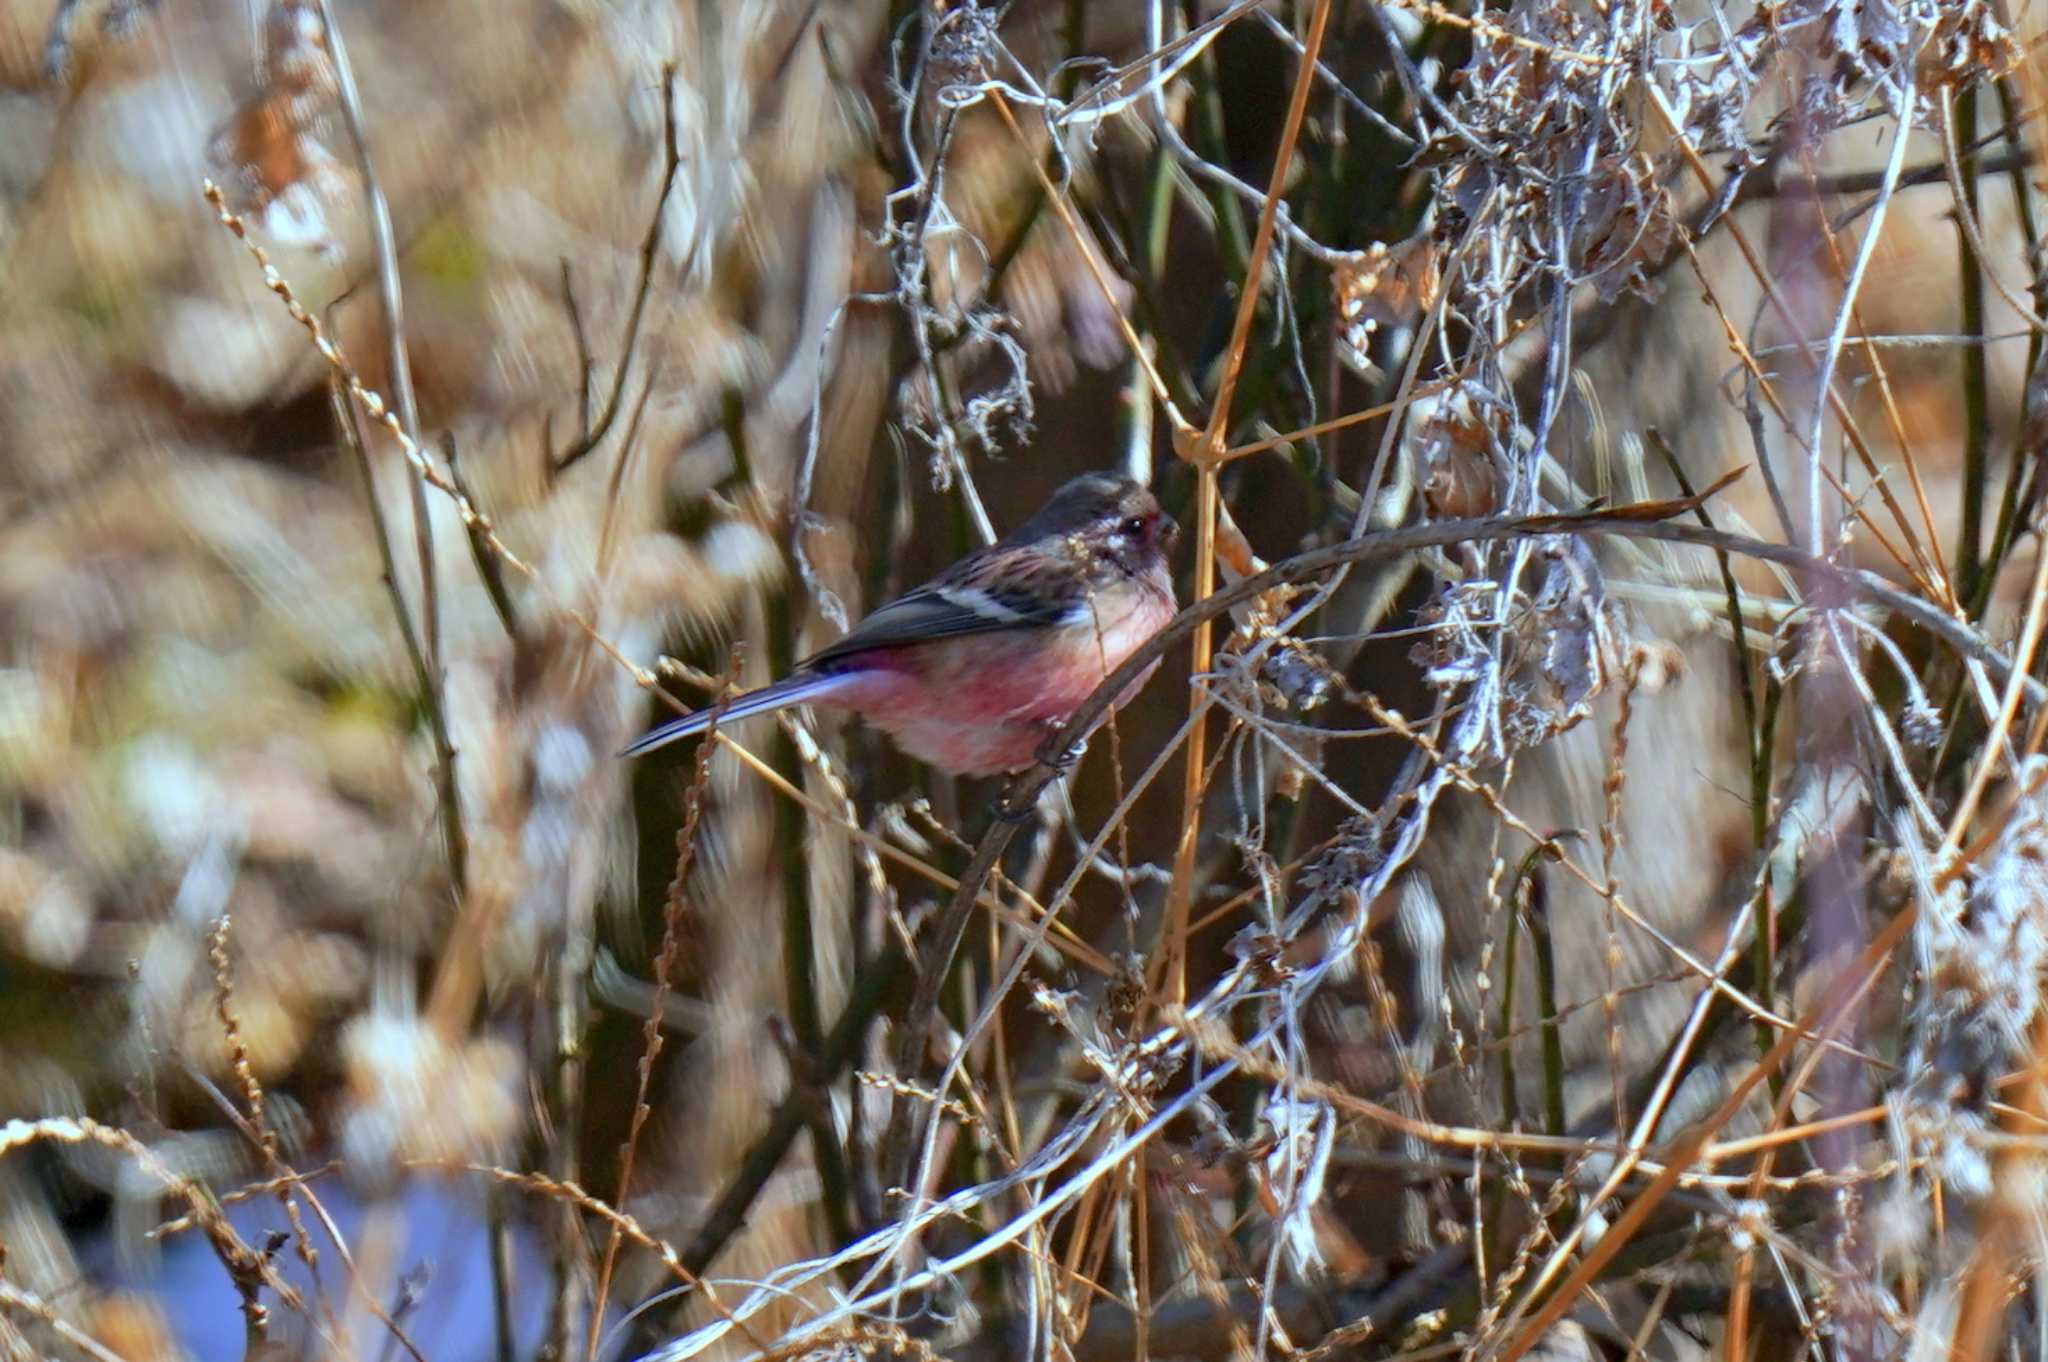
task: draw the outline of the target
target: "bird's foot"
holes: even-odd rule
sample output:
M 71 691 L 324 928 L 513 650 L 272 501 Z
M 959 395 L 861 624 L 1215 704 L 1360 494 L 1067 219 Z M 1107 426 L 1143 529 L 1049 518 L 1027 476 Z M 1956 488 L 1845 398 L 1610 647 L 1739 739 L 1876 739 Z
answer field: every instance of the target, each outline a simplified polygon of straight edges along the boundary
M 1062 747 L 1060 743 L 1062 727 L 1055 727 L 1050 730 L 1037 752 L 1037 758 L 1040 763 L 1064 774 L 1071 771 L 1084 756 L 1088 746 L 1088 739 L 1085 734 Z

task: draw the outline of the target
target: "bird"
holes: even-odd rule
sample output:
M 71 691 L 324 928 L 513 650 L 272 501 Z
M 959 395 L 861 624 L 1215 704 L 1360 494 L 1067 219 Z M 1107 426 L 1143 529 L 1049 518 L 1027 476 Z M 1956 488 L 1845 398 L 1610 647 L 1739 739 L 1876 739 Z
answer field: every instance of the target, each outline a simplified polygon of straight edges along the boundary
M 1125 476 L 1091 472 L 1068 481 L 1035 513 L 998 541 L 965 555 L 939 576 L 873 611 L 836 642 L 804 660 L 787 677 L 717 705 L 663 723 L 623 749 L 621 757 L 640 756 L 719 725 L 801 704 L 853 711 L 914 758 L 956 776 L 981 777 L 1020 770 L 1038 760 L 1049 736 L 1062 728 L 1100 683 L 1175 616 L 1178 607 L 1169 559 L 1179 528 L 1147 487 Z M 1156 660 L 1115 699 L 1118 707 L 1130 699 L 1159 666 Z

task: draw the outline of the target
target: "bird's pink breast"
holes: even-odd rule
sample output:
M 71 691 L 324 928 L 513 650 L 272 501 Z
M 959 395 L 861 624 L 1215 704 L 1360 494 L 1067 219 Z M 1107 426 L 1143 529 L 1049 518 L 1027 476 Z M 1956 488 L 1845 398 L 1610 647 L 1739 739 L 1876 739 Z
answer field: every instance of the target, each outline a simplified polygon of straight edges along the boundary
M 1110 673 L 1173 617 L 1171 598 L 1151 587 L 1133 582 L 1098 597 L 1092 618 L 1058 629 L 997 631 L 872 653 L 849 661 L 860 670 L 860 679 L 826 701 L 856 711 L 919 760 L 962 775 L 989 775 L 1029 766 L 1052 730 L 1065 722 Z M 1116 701 L 1126 702 L 1151 673 L 1150 669 Z

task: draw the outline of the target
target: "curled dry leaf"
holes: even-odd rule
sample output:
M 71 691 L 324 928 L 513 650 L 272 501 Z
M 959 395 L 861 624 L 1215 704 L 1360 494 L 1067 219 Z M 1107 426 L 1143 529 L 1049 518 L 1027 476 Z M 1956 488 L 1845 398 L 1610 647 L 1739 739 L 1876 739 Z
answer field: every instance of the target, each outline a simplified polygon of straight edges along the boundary
M 1531 599 L 1525 627 L 1532 632 L 1540 655 L 1539 673 L 1542 683 L 1529 694 L 1539 714 L 1520 713 L 1517 717 L 1537 719 L 1536 741 L 1558 734 L 1577 724 L 1591 712 L 1591 703 L 1617 671 L 1626 641 L 1620 614 L 1608 599 L 1599 566 L 1585 540 L 1574 537 L 1560 537 L 1543 543 L 1543 581 Z
M 2026 51 L 2009 27 L 1999 7 L 1978 0 L 1942 6 L 1923 60 L 1923 77 L 1959 85 L 1986 79 L 2002 79 L 2020 66 Z
M 1669 215 L 1662 197 L 1630 163 L 1618 154 L 1601 157 L 1589 177 L 1572 245 L 1578 269 L 1593 281 L 1603 302 L 1611 302 L 1627 291 L 1654 298 L 1654 289 L 1644 269 L 1668 254 L 1678 228 Z
M 337 255 L 342 248 L 329 214 L 347 201 L 352 180 L 314 131 L 337 91 L 337 78 L 318 7 L 299 0 L 283 0 L 273 5 L 264 23 L 264 82 L 225 122 L 209 142 L 209 157 L 222 174 L 236 205 L 273 241 L 307 246 L 323 256 Z
M 1333 270 L 1332 284 L 1342 330 L 1340 339 L 1354 368 L 1371 369 L 1373 343 L 1380 334 L 1401 334 L 1414 327 L 1435 303 L 1441 285 L 1439 248 L 1426 232 L 1392 246 L 1379 241 L 1342 259 Z
M 1498 477 L 1490 454 L 1494 437 L 1484 425 L 1471 395 L 1461 384 L 1444 393 L 1419 399 L 1411 405 L 1404 447 L 1416 483 L 1431 516 L 1440 519 L 1477 518 L 1493 514 L 1499 503 Z

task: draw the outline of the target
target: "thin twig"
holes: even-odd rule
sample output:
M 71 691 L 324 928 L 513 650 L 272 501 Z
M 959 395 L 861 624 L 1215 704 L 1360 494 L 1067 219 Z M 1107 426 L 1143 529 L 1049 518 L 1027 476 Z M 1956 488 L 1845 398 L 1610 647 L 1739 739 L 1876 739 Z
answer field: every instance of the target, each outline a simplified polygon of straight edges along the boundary
M 552 459 L 551 475 L 559 476 L 584 457 L 602 441 L 619 415 L 638 342 L 660 248 L 666 205 L 678 174 L 681 160 L 675 85 L 677 69 L 673 61 L 663 66 L 662 91 L 664 114 L 664 168 L 660 186 L 641 246 L 638 277 L 622 339 L 610 391 L 595 425 L 587 423 L 587 354 L 583 344 L 581 323 L 571 303 L 578 343 L 579 361 L 585 371 L 585 433 L 573 444 Z M 564 288 L 568 290 L 565 265 Z
M 518 639 L 519 623 L 517 613 L 504 579 L 503 568 L 477 525 L 466 524 L 464 528 L 474 564 L 494 609 L 508 638 Z M 452 429 L 443 438 L 443 452 L 448 466 L 450 479 L 463 496 L 473 502 L 478 500 L 461 469 L 457 439 Z M 350 420 L 356 419 L 350 407 Z
M 386 338 L 388 367 L 400 426 L 407 439 L 419 445 L 421 428 L 407 345 L 395 235 L 389 207 L 371 157 L 363 108 L 342 34 L 328 0 L 316 0 L 336 76 L 337 99 L 354 153 L 368 208 Z M 456 756 L 445 716 L 445 678 L 436 556 L 426 490 L 417 479 L 407 478 L 421 589 L 419 643 L 425 674 L 424 702 L 435 741 L 438 794 L 451 883 L 458 900 L 465 896 L 467 880 L 467 841 L 462 826 L 454 768 Z

